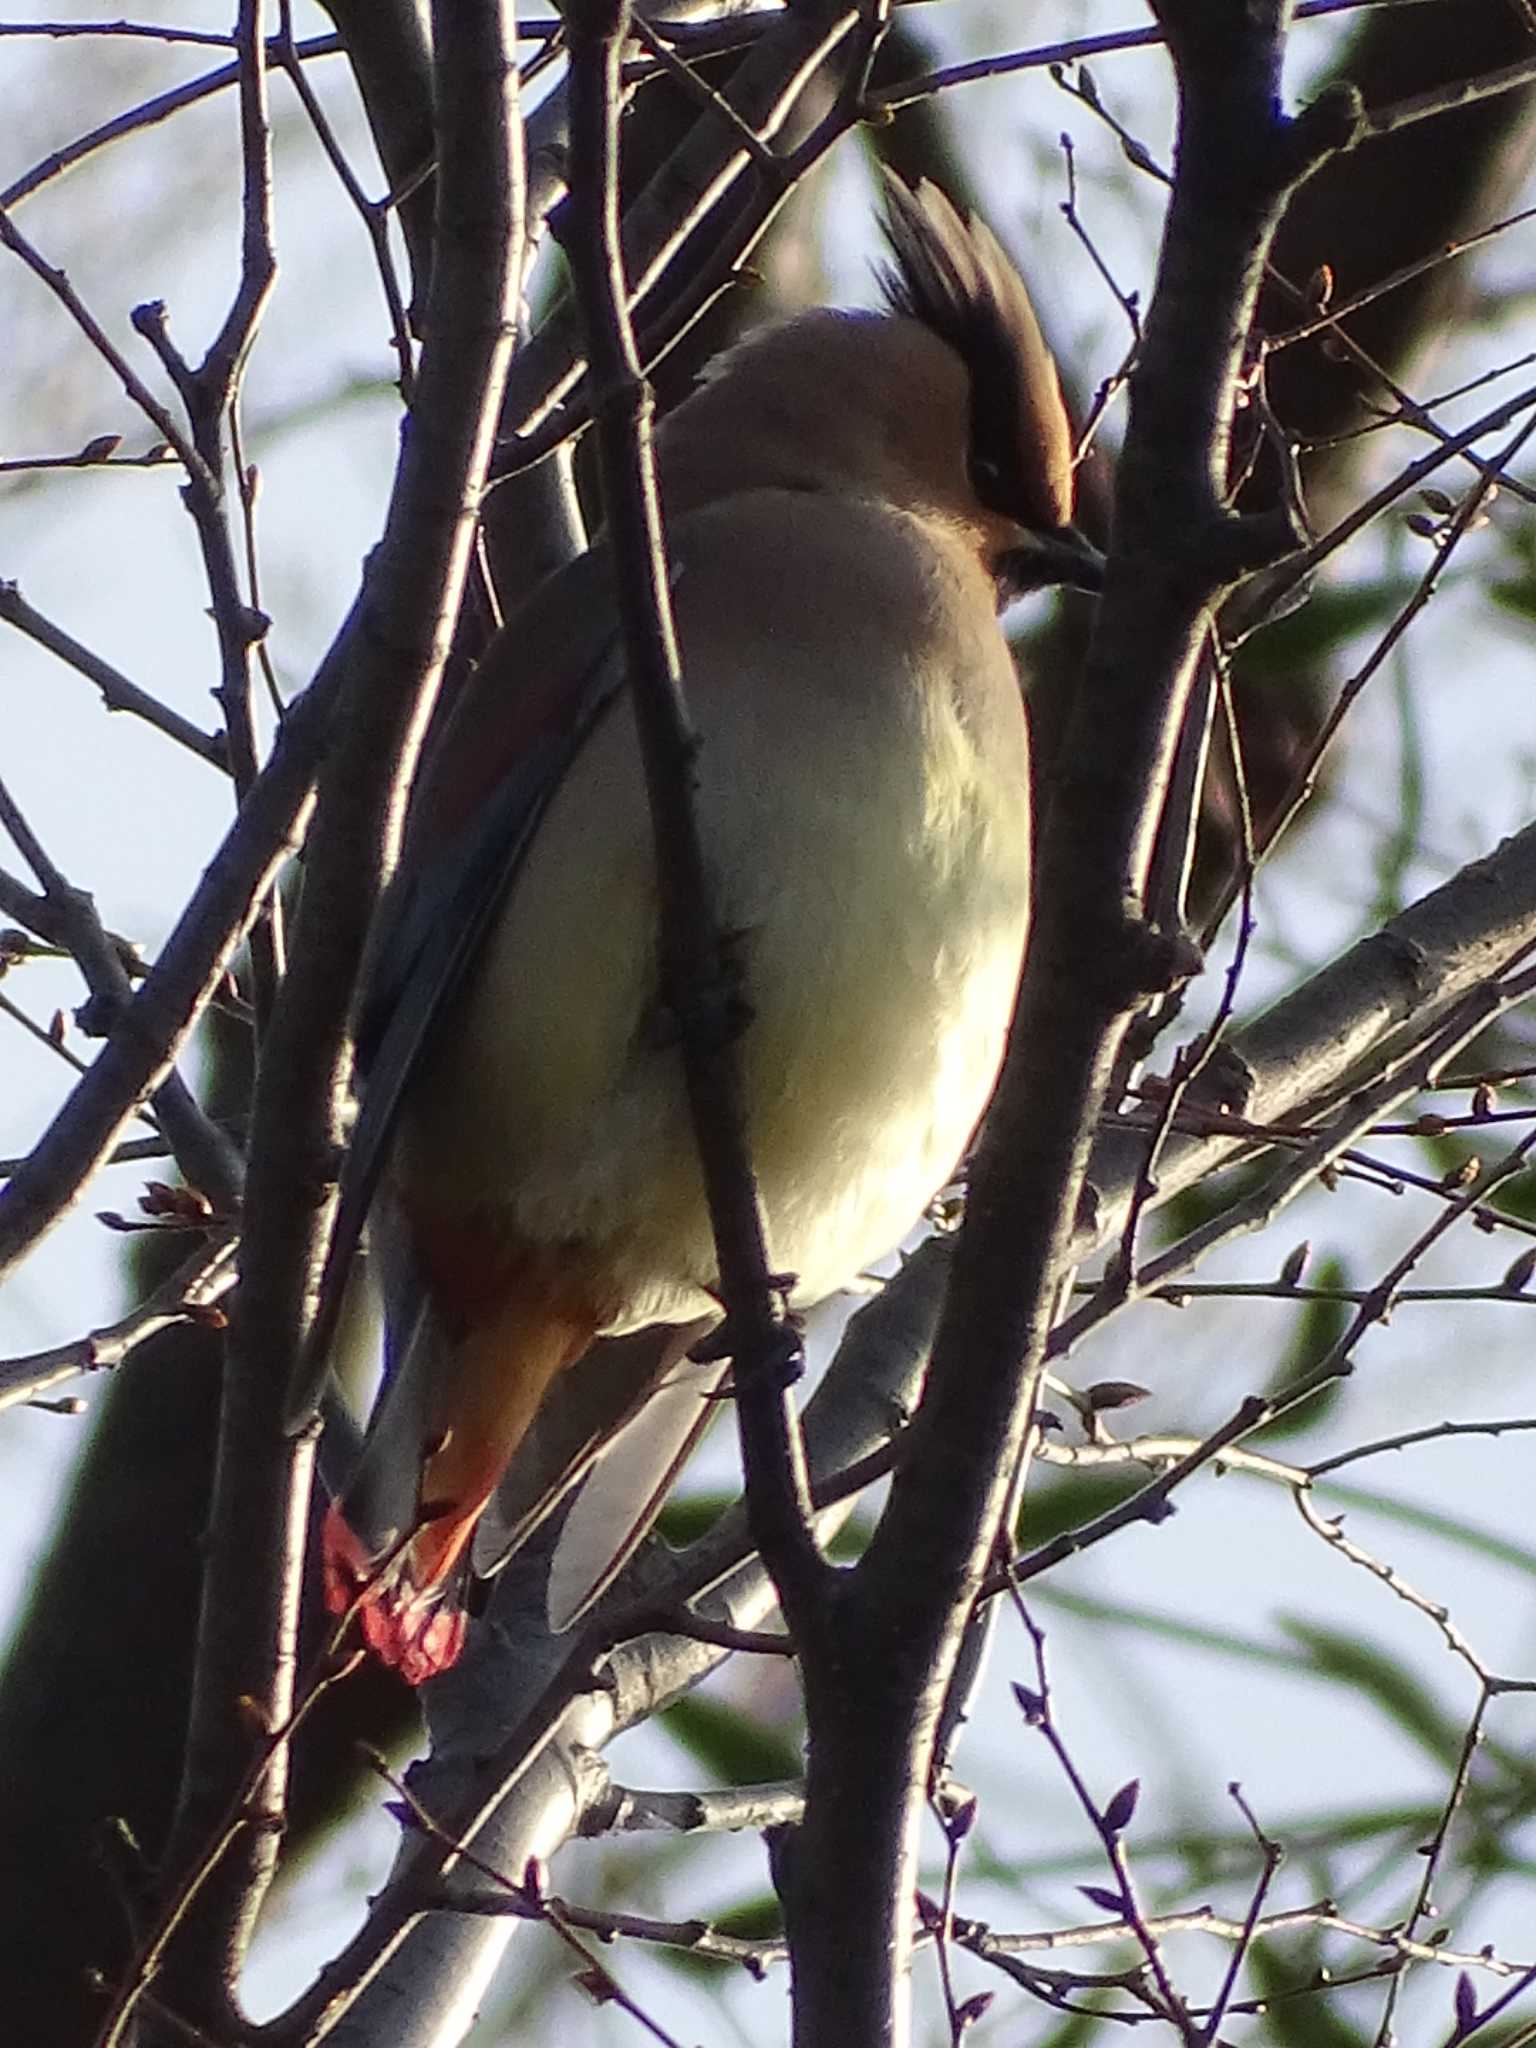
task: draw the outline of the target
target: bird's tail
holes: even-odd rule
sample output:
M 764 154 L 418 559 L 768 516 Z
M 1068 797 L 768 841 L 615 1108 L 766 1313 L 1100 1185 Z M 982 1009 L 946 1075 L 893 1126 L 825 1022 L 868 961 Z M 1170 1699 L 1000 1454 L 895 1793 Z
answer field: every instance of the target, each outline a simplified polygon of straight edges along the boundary
M 547 1295 L 518 1287 L 466 1328 L 450 1331 L 428 1305 L 421 1308 L 380 1405 L 357 1474 L 327 1514 L 321 1543 L 326 1606 L 336 1616 L 355 1611 L 364 1640 L 375 1654 L 414 1686 L 450 1667 L 462 1647 L 465 1625 L 462 1601 L 467 1545 L 478 1519 L 556 1375 L 588 1349 L 595 1333 L 593 1322 L 554 1309 Z

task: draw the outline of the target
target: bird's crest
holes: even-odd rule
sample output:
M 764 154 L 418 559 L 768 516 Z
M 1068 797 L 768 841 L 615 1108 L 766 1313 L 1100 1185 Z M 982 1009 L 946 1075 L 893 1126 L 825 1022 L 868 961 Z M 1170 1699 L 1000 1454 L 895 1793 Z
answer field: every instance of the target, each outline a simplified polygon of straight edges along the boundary
M 1024 525 L 1048 530 L 1066 525 L 1072 514 L 1072 439 L 1057 372 L 1021 279 L 991 230 L 974 215 L 964 221 L 940 188 L 926 180 L 914 191 L 887 170 L 883 228 L 896 261 L 879 272 L 882 291 L 890 312 L 921 322 L 957 351 L 970 373 L 973 483 L 987 505 Z

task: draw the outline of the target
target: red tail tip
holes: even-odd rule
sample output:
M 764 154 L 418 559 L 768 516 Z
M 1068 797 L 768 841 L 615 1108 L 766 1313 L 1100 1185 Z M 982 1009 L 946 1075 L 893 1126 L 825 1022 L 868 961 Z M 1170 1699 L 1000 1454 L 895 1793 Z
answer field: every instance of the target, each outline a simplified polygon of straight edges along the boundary
M 424 1587 L 416 1583 L 411 1570 L 413 1543 L 394 1569 L 382 1569 L 388 1562 L 370 1554 L 345 1520 L 337 1504 L 328 1509 L 322 1533 L 322 1578 L 326 1610 L 339 1617 L 355 1611 L 364 1642 L 380 1661 L 396 1670 L 413 1687 L 451 1668 L 463 1649 L 467 1618 L 439 1579 Z

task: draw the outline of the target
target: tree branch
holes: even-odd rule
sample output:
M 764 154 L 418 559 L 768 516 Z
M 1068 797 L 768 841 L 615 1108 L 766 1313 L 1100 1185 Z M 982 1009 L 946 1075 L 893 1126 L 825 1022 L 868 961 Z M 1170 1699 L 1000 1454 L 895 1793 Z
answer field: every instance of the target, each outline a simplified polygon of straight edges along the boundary
M 438 112 L 435 257 L 417 399 L 384 532 L 338 650 L 341 739 L 323 770 L 290 971 L 262 1051 L 255 1096 L 240 1290 L 232 1320 L 186 1774 L 167 1863 L 174 1881 L 195 1868 L 205 1878 L 198 1897 L 180 1902 L 181 1926 L 158 1979 L 157 1995 L 184 2018 L 221 2028 L 235 2019 L 235 1979 L 275 1855 L 287 1761 L 280 1745 L 236 1807 L 223 1857 L 210 1866 L 208 1855 L 267 1735 L 291 1714 L 299 1563 L 313 1445 L 283 1433 L 287 1387 L 318 1277 L 345 1067 L 348 1009 L 367 926 L 394 848 L 403 799 L 457 615 L 512 337 L 522 218 L 521 135 L 516 106 L 515 23 L 510 5 L 470 10 L 444 3 L 435 11 L 434 102 Z
M 154 965 L 122 1011 L 103 1049 L 0 1195 L 0 1277 L 64 1215 L 109 1154 L 139 1102 L 157 1087 L 218 984 L 255 910 L 289 848 L 310 794 L 336 692 L 334 672 L 323 672 L 286 717 L 275 747 L 218 853 L 210 863 Z
M 1103 597 L 1043 833 L 1038 916 L 999 1096 L 984 1130 L 925 1400 L 873 1541 L 839 1595 L 836 1660 L 804 1664 L 811 1739 L 805 1822 L 781 1841 L 779 1872 L 796 1971 L 796 2042 L 894 2042 L 904 2037 L 917 1830 L 938 1714 L 1020 1451 L 1096 1123 L 1118 1044 L 1132 1009 L 1171 969 L 1166 944 L 1144 924 L 1141 894 L 1183 709 L 1210 606 L 1245 569 L 1293 544 L 1286 526 L 1242 520 L 1225 510 L 1227 441 L 1240 360 L 1268 238 L 1289 189 L 1353 131 L 1354 102 L 1327 100 L 1293 123 L 1277 112 L 1285 7 L 1270 3 L 1235 12 L 1210 0 L 1170 0 L 1157 11 L 1180 82 L 1179 170 L 1132 398 Z
M 137 685 L 27 602 L 16 582 L 0 580 L 0 617 L 90 680 L 100 692 L 103 705 L 110 712 L 123 712 L 139 717 L 215 768 L 228 771 L 228 750 L 222 734 L 206 732 Z

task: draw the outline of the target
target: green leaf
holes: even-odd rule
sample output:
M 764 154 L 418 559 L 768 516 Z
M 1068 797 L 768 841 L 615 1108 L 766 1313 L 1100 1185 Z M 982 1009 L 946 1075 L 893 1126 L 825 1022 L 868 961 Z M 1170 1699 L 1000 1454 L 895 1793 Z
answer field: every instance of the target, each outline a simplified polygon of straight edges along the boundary
M 1273 1372 L 1265 1392 L 1268 1398 L 1280 1397 L 1323 1359 L 1342 1335 L 1354 1310 L 1345 1302 L 1308 1299 L 1292 1325 L 1289 1343 Z M 1310 1400 L 1255 1432 L 1251 1441 L 1271 1445 L 1317 1427 L 1330 1413 L 1344 1391 L 1342 1380 L 1322 1388 Z M 1340 1257 L 1328 1256 L 1317 1263 L 1309 1276 L 1309 1285 L 1319 1290 L 1345 1290 L 1351 1285 L 1349 1270 Z
M 1503 1213 L 1527 1222 L 1536 1221 L 1536 1171 L 1526 1170 L 1505 1182 L 1493 1192 L 1489 1199 L 1489 1206 Z
M 676 1548 L 682 1548 L 706 1534 L 724 1512 L 735 1503 L 736 1495 L 723 1491 L 685 1493 L 669 1499 L 655 1525 L 658 1533 L 669 1544 Z
M 1378 1514 L 1406 1526 L 1462 1547 L 1485 1559 L 1536 1575 L 1536 1547 L 1520 1544 L 1499 1533 L 1428 1508 L 1415 1500 L 1405 1500 L 1371 1489 L 1344 1484 L 1328 1473 L 1316 1482 L 1318 1490 L 1325 1493 L 1329 1509 L 1358 1509 Z
M 1096 2039 L 1102 2039 L 1109 2023 L 1101 2024 L 1100 2016 L 1092 2011 L 1082 2011 L 1066 2019 L 1061 2025 L 1039 2040 L 1039 2048 L 1080 2048 Z
M 1525 622 L 1536 618 L 1536 560 L 1528 559 L 1515 575 L 1486 581 L 1482 588 L 1504 610 Z
M 675 1703 L 660 1718 L 660 1725 L 687 1753 L 727 1785 L 749 1785 L 797 1778 L 803 1767 L 799 1740 L 737 1708 L 694 1693 Z
M 1313 1939 L 1302 1942 L 1275 1943 L 1260 1941 L 1250 1950 L 1248 1962 L 1255 1990 L 1266 1999 L 1263 2040 L 1274 2048 L 1364 2048 L 1369 2036 L 1348 2023 L 1338 2008 L 1341 1993 L 1320 1985 L 1315 1991 L 1300 1991 L 1316 1977 L 1324 1961 L 1320 1941 Z
M 1298 671 L 1323 665 L 1347 640 L 1386 623 L 1417 589 L 1416 579 L 1398 575 L 1356 583 L 1319 585 L 1304 605 L 1256 634 L 1244 647 L 1242 657 L 1243 681 L 1259 685 L 1287 682 Z
M 1358 1636 L 1323 1628 L 1301 1617 L 1281 1615 L 1276 1621 L 1304 1649 L 1309 1668 L 1374 1703 L 1382 1713 L 1442 1766 L 1451 1766 L 1458 1756 L 1463 1738 L 1463 1724 L 1444 1712 L 1429 1690 L 1407 1672 L 1398 1660 L 1362 1641 Z
M 1014 1538 L 1020 1550 L 1033 1550 L 1068 1532 L 1084 1525 L 1136 1492 L 1145 1482 L 1145 1474 L 1075 1472 L 1037 1467 L 1031 1478 Z
M 1376 895 L 1370 914 L 1372 923 L 1386 922 L 1404 908 L 1406 879 L 1420 849 L 1424 821 L 1425 783 L 1422 731 L 1413 681 L 1400 644 L 1394 663 L 1394 689 L 1398 718 L 1398 789 L 1394 821 L 1376 848 Z
M 1032 1602 L 1101 1625 L 1120 1626 L 1186 1646 L 1295 1672 L 1295 1653 L 1281 1643 L 1241 1634 L 1236 1630 L 1191 1623 L 1179 1617 L 1065 1591 L 1042 1581 L 1031 1588 Z
M 1253 1194 L 1272 1169 L 1259 1161 L 1248 1161 L 1198 1180 L 1161 1204 L 1149 1220 L 1157 1246 L 1162 1248 L 1208 1223 L 1216 1216 Z

